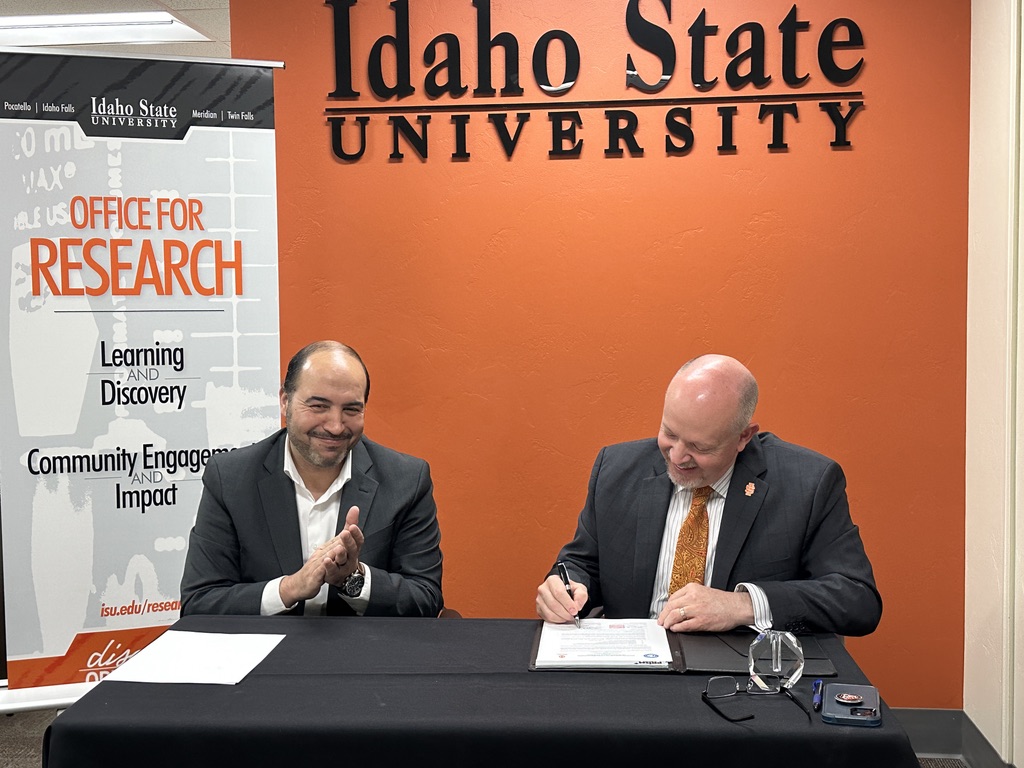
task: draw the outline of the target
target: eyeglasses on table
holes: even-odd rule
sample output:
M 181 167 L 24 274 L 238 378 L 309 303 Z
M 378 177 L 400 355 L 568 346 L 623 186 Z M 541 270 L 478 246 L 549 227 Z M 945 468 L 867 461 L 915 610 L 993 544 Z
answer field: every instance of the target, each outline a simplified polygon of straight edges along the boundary
M 741 722 L 754 719 L 755 715 L 751 713 L 740 716 L 731 715 L 721 709 L 715 702 L 724 699 L 735 696 L 740 693 L 758 696 L 764 695 L 783 694 L 797 705 L 807 716 L 809 723 L 812 719 L 810 710 L 792 692 L 789 688 L 782 686 L 781 679 L 763 675 L 758 680 L 748 678 L 743 688 L 735 677 L 729 676 L 714 676 L 709 679 L 704 690 L 701 694 L 702 701 L 717 713 L 722 718 L 730 722 Z

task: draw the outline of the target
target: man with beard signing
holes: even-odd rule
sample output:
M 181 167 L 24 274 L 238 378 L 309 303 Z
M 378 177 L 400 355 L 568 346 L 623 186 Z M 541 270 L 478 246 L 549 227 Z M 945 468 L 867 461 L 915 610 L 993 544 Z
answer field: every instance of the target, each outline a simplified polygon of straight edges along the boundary
M 737 359 L 707 354 L 684 364 L 667 389 L 659 437 L 605 447 L 597 457 L 574 539 L 558 554 L 569 575 L 568 591 L 555 568 L 537 590 L 537 614 L 546 621 L 565 624 L 599 606 L 607 618 L 654 618 L 674 632 L 727 631 L 742 625 L 800 632 L 822 631 L 861 636 L 875 630 L 883 608 L 857 527 L 851 521 L 843 471 L 833 460 L 761 431 L 753 419 L 759 389 L 753 376 Z
M 363 438 L 364 418 L 369 392 L 369 373 L 356 351 L 336 341 L 317 341 L 303 348 L 290 360 L 279 397 L 286 428 L 251 446 L 211 456 L 203 477 L 203 492 L 188 548 L 181 586 L 181 614 L 262 614 L 436 616 L 442 608 L 440 535 L 427 462 L 392 450 Z

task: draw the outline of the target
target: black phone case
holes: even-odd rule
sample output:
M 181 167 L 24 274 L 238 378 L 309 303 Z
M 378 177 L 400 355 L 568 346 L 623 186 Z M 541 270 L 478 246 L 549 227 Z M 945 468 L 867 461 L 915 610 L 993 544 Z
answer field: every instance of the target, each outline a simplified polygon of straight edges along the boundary
M 830 683 L 825 686 L 821 716 L 824 723 L 868 727 L 878 727 L 881 723 L 881 712 L 878 691 L 874 686 L 837 683 Z M 862 697 L 863 701 L 853 705 L 837 701 L 836 696 L 843 693 L 855 694 Z M 867 712 L 873 709 L 873 714 Z

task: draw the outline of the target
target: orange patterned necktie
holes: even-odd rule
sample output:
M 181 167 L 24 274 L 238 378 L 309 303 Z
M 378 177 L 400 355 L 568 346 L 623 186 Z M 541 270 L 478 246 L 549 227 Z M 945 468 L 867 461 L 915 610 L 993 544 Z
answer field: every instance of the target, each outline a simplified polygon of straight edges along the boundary
M 693 490 L 692 499 L 689 512 L 679 531 L 669 590 L 669 596 L 692 581 L 703 585 L 706 564 L 709 529 L 707 501 L 712 491 L 711 487 L 705 486 Z

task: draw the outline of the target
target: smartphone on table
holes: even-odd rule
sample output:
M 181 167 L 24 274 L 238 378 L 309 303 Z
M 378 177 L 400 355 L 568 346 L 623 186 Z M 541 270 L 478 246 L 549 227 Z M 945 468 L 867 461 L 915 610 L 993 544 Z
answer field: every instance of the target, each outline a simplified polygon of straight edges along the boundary
M 825 686 L 821 716 L 823 721 L 830 724 L 874 727 L 881 725 L 881 712 L 878 691 L 874 686 L 837 683 L 830 683 Z

